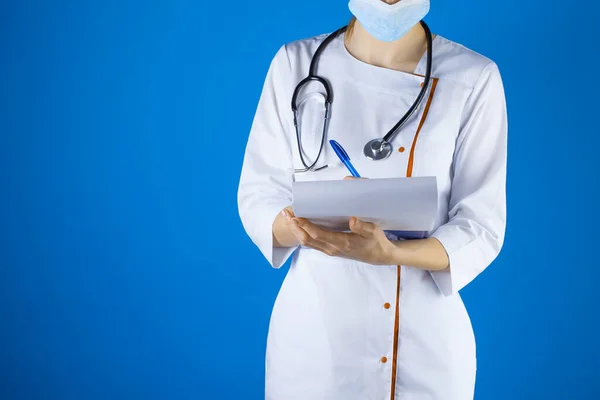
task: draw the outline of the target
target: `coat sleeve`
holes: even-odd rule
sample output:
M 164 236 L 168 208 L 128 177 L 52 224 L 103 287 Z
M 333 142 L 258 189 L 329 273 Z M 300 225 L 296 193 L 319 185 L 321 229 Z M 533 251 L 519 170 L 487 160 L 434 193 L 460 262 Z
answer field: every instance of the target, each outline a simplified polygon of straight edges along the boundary
M 282 46 L 273 59 L 267 74 L 247 142 L 238 189 L 238 210 L 245 231 L 273 268 L 280 268 L 296 248 L 273 248 L 272 225 L 278 213 L 292 204 L 293 165 L 290 140 L 294 132 L 291 107 L 291 94 L 294 84 L 291 77 L 291 69 L 285 46 Z
M 464 110 L 454 155 L 452 181 L 448 212 L 449 221 L 433 232 L 431 236 L 437 238 L 445 248 L 450 260 L 449 268 L 442 271 L 431 271 L 431 275 L 442 293 L 447 296 L 455 294 L 474 279 L 497 257 L 504 242 L 506 218 L 507 118 L 506 105 L 503 85 L 499 71 L 495 63 L 491 62 L 484 67 L 476 84 L 466 103 Z

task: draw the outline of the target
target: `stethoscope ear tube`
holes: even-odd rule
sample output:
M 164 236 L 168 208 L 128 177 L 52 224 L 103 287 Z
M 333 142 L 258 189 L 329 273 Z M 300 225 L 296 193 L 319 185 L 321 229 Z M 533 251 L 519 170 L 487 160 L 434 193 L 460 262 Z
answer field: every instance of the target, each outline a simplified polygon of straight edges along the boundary
M 293 113 L 297 112 L 297 99 L 299 95 L 300 91 L 304 86 L 310 82 L 315 81 L 319 82 L 324 86 L 326 94 L 325 99 L 326 104 L 331 104 L 332 100 L 332 90 L 329 82 L 322 78 L 318 76 L 308 76 L 301 81 L 296 87 L 294 91 L 292 97 L 291 106 Z
M 321 155 L 325 142 L 332 99 L 332 89 L 330 83 L 322 77 L 315 75 L 316 64 L 319 57 L 323 50 L 330 42 L 347 29 L 347 25 L 330 34 L 317 49 L 311 61 L 308 76 L 298 83 L 292 95 L 291 104 L 298 148 L 300 159 L 305 168 L 294 170 L 298 172 L 317 171 L 328 167 L 326 165 L 315 169 L 315 167 Z M 300 91 L 304 86 L 313 81 L 319 82 L 324 86 L 326 94 L 325 99 L 325 114 L 321 141 L 318 154 L 314 162 L 310 166 L 305 160 L 303 154 L 297 116 L 298 106 L 297 101 Z
M 293 119 L 298 148 L 299 156 L 304 168 L 294 170 L 298 172 L 317 171 L 329 167 L 326 165 L 316 168 L 315 167 L 321 155 L 324 145 L 326 137 L 326 134 L 328 127 L 330 108 L 330 102 L 324 99 L 325 112 L 322 131 L 321 140 L 317 156 L 312 164 L 309 166 L 304 157 L 303 152 L 300 130 L 298 123 L 298 112 L 297 108 L 293 110 Z M 312 80 L 320 81 L 322 83 L 320 78 Z M 328 84 L 325 86 L 328 91 Z
M 316 76 L 315 70 L 316 72 L 317 63 L 319 59 L 321 54 L 327 45 L 336 38 L 342 33 L 346 31 L 348 26 L 343 26 L 328 36 L 321 44 L 317 49 L 311 60 L 311 63 L 309 69 L 309 76 Z
M 416 110 L 421 103 L 430 84 L 432 65 L 432 35 L 428 26 L 424 21 L 420 21 L 426 35 L 427 45 L 427 59 L 426 72 L 423 85 L 415 101 L 404 116 L 398 122 L 382 139 L 382 147 L 385 143 L 389 143 L 408 120 Z

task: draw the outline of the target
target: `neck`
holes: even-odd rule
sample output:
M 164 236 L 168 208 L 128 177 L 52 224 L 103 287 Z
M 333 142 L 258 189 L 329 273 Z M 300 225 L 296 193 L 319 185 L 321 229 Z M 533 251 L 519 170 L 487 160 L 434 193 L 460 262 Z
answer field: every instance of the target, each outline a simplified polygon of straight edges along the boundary
M 345 44 L 348 52 L 358 59 L 366 63 L 380 67 L 397 70 L 409 73 L 413 73 L 419 62 L 427 50 L 427 44 L 426 35 L 424 30 L 420 23 L 418 23 L 399 39 L 393 42 L 383 42 L 378 40 L 371 36 L 357 20 L 355 20 L 352 34 L 345 37 Z

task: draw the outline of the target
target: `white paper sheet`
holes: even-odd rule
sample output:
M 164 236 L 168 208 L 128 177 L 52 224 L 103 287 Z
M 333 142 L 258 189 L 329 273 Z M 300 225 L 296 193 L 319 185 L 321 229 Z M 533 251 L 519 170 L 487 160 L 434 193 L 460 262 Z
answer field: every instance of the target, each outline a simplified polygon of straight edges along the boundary
M 437 182 L 435 177 L 413 177 L 405 178 L 370 179 L 293 182 L 293 209 L 296 216 L 305 218 L 324 228 L 339 231 L 349 231 L 349 217 L 355 216 L 362 220 L 377 223 L 384 230 L 393 232 L 400 236 L 421 237 L 433 229 L 437 211 Z

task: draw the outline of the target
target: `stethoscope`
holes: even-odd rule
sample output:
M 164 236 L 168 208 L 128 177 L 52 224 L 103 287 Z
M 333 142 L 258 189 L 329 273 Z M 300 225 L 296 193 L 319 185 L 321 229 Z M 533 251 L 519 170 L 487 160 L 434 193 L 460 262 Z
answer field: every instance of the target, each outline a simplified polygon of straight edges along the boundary
M 293 93 L 291 105 L 299 152 L 301 161 L 305 168 L 301 169 L 296 169 L 295 172 L 318 171 L 327 167 L 327 165 L 316 168 L 315 167 L 321 155 L 324 146 L 332 101 L 332 88 L 328 81 L 315 73 L 317 62 L 321 54 L 328 44 L 341 34 L 346 31 L 347 26 L 345 26 L 330 34 L 320 45 L 313 56 L 310 64 L 308 76 L 298 83 Z M 315 160 L 312 164 L 308 165 L 304 159 L 299 130 L 298 125 L 298 113 L 297 98 L 301 89 L 307 84 L 313 81 L 317 81 L 325 87 L 325 111 L 322 135 L 319 151 Z M 401 119 L 390 130 L 383 138 L 377 138 L 369 141 L 364 147 L 363 152 L 366 157 L 371 160 L 382 160 L 388 158 L 392 152 L 392 147 L 391 142 L 415 111 L 419 107 L 430 84 L 432 64 L 432 36 L 429 28 L 425 22 L 421 20 L 421 24 L 425 32 L 427 41 L 427 61 L 425 79 L 421 90 L 413 104 Z

